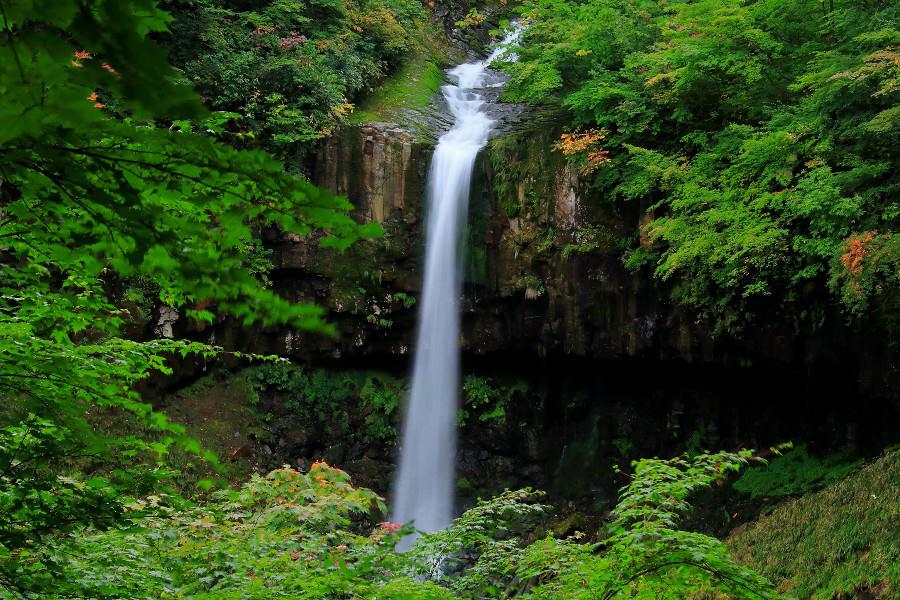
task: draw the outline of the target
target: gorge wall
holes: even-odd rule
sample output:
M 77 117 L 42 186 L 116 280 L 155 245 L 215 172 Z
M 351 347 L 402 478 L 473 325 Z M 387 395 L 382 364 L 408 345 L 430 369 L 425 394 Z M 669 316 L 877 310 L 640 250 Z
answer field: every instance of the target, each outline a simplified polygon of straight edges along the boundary
M 802 331 L 788 315 L 735 336 L 714 335 L 686 309 L 670 302 L 668 288 L 647 274 L 625 270 L 620 259 L 621 240 L 638 235 L 644 207 L 606 202 L 596 197 L 552 146 L 557 135 L 550 122 L 495 138 L 481 156 L 470 204 L 462 340 L 465 372 L 488 376 L 506 397 L 503 418 L 466 421 L 459 458 L 461 476 L 477 490 L 536 484 L 566 497 L 610 500 L 619 484 L 611 466 L 641 456 L 678 453 L 688 448 L 763 448 L 789 439 L 826 450 L 846 446 L 875 450 L 895 441 L 899 410 L 889 350 L 858 331 L 853 335 L 838 317 L 818 332 Z M 381 222 L 385 237 L 356 244 L 343 254 L 270 231 L 266 243 L 273 248 L 273 285 L 293 300 L 324 305 L 337 333 L 333 338 L 281 329 L 251 330 L 224 327 L 218 341 L 332 368 L 382 369 L 401 376 L 409 371 L 419 290 L 424 188 L 432 148 L 394 125 L 373 123 L 344 129 L 324 145 L 313 168 L 316 183 L 351 199 L 357 219 Z M 392 456 L 385 451 L 369 486 L 385 482 Z M 315 456 L 319 449 L 283 448 L 285 454 Z
M 755 365 L 794 368 L 809 373 L 837 368 L 848 376 L 862 395 L 886 398 L 897 394 L 897 375 L 883 337 L 847 328 L 837 313 L 818 331 L 805 330 L 789 315 L 756 324 L 737 336 L 715 335 L 688 310 L 671 302 L 667 286 L 644 272 L 630 272 L 621 264 L 621 244 L 639 235 L 644 207 L 598 199 L 552 146 L 556 136 L 551 123 L 495 138 L 481 157 L 469 212 L 462 347 L 470 355 L 517 352 L 540 357 L 555 354 L 602 360 L 656 360 L 738 367 Z M 267 242 L 274 247 L 274 284 L 293 299 L 325 305 L 338 333 L 333 339 L 287 331 L 260 332 L 267 347 L 305 359 L 396 357 L 408 354 L 414 330 L 423 227 L 422 201 L 431 147 L 393 125 L 376 123 L 343 129 L 323 146 L 314 168 L 314 182 L 352 200 L 355 218 L 382 223 L 384 238 L 360 243 L 342 254 L 272 232 Z
M 601 198 L 552 146 L 560 135 L 552 115 L 532 115 L 501 131 L 480 155 L 469 209 L 461 344 L 465 373 L 488 377 L 503 399 L 502 416 L 469 419 L 464 423 L 458 461 L 464 496 L 524 485 L 540 486 L 563 497 L 590 502 L 600 512 L 621 484 L 612 466 L 643 456 L 666 455 L 699 448 L 762 448 L 791 439 L 826 451 L 848 445 L 874 452 L 895 441 L 900 421 L 900 383 L 888 339 L 879 331 L 867 336 L 866 324 L 849 327 L 837 312 L 816 330 L 804 329 L 792 315 L 779 314 L 735 335 L 716 334 L 690 311 L 669 301 L 671 289 L 647 272 L 630 272 L 621 262 L 623 243 L 650 243 L 639 234 L 647 207 Z M 408 373 L 415 330 L 423 240 L 425 186 L 433 142 L 393 123 L 371 123 L 344 127 L 324 143 L 308 168 L 314 183 L 350 199 L 355 219 L 381 223 L 383 238 L 359 242 L 343 253 L 274 230 L 263 232 L 275 268 L 270 274 L 273 286 L 289 299 L 323 306 L 336 332 L 333 337 L 281 328 L 245 328 L 226 322 L 201 330 L 177 315 L 158 315 L 165 326 L 231 348 L 280 355 L 328 369 L 376 369 L 402 376 Z M 345 467 L 363 484 L 385 491 L 394 459 L 391 447 L 375 449 L 296 432 L 310 426 L 270 399 L 263 403 L 276 420 L 270 427 L 273 464 L 326 457 Z

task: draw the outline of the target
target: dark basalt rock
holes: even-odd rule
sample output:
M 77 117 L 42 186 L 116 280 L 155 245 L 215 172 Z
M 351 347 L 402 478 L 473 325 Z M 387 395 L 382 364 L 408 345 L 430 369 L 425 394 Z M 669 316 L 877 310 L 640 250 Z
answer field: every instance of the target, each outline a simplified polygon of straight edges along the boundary
M 495 138 L 480 157 L 469 210 L 462 344 L 463 352 L 479 356 L 518 351 L 540 356 L 554 353 L 603 360 L 643 359 L 732 366 L 744 364 L 786 366 L 803 370 L 837 368 L 851 374 L 860 393 L 896 399 L 900 388 L 885 336 L 846 328 L 839 313 L 819 331 L 804 330 L 787 314 L 733 336 L 713 333 L 686 308 L 671 303 L 668 288 L 647 274 L 628 272 L 622 265 L 614 241 L 637 234 L 643 214 L 638 204 L 612 204 L 599 200 L 551 146 L 556 137 L 544 121 L 540 130 Z M 268 242 L 274 249 L 274 282 L 281 293 L 293 299 L 326 306 L 339 335 L 334 338 L 279 329 L 256 332 L 257 349 L 283 353 L 302 359 L 392 357 L 408 355 L 414 334 L 424 219 L 424 195 L 431 148 L 389 123 L 345 128 L 323 146 L 315 166 L 315 183 L 351 199 L 357 219 L 382 223 L 384 239 L 359 243 L 343 254 L 318 248 L 313 241 L 271 234 Z
M 805 332 L 789 319 L 772 321 L 733 337 L 712 334 L 691 312 L 669 301 L 669 290 L 645 274 L 628 272 L 603 237 L 634 236 L 641 222 L 641 206 L 603 203 L 553 149 L 553 128 L 497 137 L 480 157 L 470 201 L 461 343 L 466 371 L 527 380 L 529 389 L 499 422 L 470 419 L 462 432 L 458 468 L 468 487 L 460 491 L 461 507 L 478 495 L 508 487 L 534 485 L 571 500 L 593 514 L 602 514 L 623 482 L 612 467 L 639 457 L 679 453 L 693 444 L 711 448 L 767 447 L 787 440 L 808 441 L 825 449 L 849 445 L 874 451 L 895 440 L 900 409 L 895 376 L 884 336 L 846 329 L 838 317 L 829 329 Z M 324 146 L 316 166 L 316 183 L 350 197 L 357 219 L 378 221 L 385 228 L 385 238 L 360 244 L 343 254 L 323 250 L 305 240 L 269 233 L 276 267 L 272 277 L 277 289 L 287 297 L 328 307 L 337 335 L 333 338 L 281 329 L 232 332 L 227 343 L 322 364 L 387 369 L 401 376 L 407 368 L 414 336 L 424 218 L 423 201 L 431 149 L 390 124 L 344 129 Z M 362 459 L 367 484 L 386 492 L 392 467 L 391 452 L 369 459 L 360 449 L 331 448 L 329 458 L 343 457 L 351 474 Z

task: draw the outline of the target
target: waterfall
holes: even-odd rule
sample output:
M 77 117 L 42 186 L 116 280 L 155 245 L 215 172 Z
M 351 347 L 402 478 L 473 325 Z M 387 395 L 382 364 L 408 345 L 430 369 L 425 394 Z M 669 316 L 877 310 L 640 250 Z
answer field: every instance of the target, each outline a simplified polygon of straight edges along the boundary
M 457 83 L 443 86 L 442 92 L 454 120 L 452 128 L 438 139 L 428 175 L 425 264 L 411 390 L 403 427 L 399 472 L 396 480 L 392 520 L 401 523 L 413 521 L 417 529 L 430 532 L 446 528 L 453 516 L 454 481 L 457 427 L 457 401 L 460 389 L 459 356 L 461 276 L 461 239 L 466 220 L 471 178 L 476 156 L 485 145 L 494 122 L 486 111 L 491 103 L 485 98 L 487 89 L 502 86 L 502 78 L 487 68 L 520 33 L 520 27 L 515 27 L 486 60 L 459 65 L 447 72 Z M 407 548 L 414 539 L 411 535 L 400 544 Z

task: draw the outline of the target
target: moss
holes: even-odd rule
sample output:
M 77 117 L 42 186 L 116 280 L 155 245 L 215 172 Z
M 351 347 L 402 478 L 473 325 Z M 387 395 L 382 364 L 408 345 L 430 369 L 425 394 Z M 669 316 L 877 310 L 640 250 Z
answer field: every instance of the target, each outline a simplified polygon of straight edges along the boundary
M 900 449 L 894 449 L 861 470 L 815 493 L 784 503 L 768 515 L 734 533 L 727 541 L 734 556 L 778 584 L 781 591 L 800 598 L 828 599 L 842 595 L 852 595 L 865 590 L 874 591 L 878 597 L 891 598 L 900 597 L 900 466 Z
M 438 65 L 424 57 L 417 57 L 375 89 L 349 117 L 350 124 L 361 124 L 369 122 L 390 122 L 396 120 L 402 111 L 423 109 L 428 106 L 444 80 L 444 74 Z
M 541 132 L 531 131 L 494 138 L 489 145 L 489 152 L 494 174 L 494 191 L 499 204 L 509 217 L 547 215 L 553 212 L 555 177 L 564 160 L 560 154 L 552 150 L 552 145 L 555 140 L 555 129 L 551 127 Z
M 485 285 L 488 283 L 487 270 L 487 252 L 484 246 L 467 245 L 465 248 L 465 256 L 464 263 L 465 275 L 464 279 L 467 284 Z
M 488 281 L 487 267 L 488 263 L 487 248 L 487 240 L 493 214 L 492 201 L 487 175 L 487 158 L 484 152 L 480 152 L 477 157 L 472 177 L 466 224 L 463 264 L 464 272 L 464 279 L 467 284 L 486 285 Z
M 843 478 L 861 466 L 862 460 L 855 460 L 846 452 L 835 453 L 821 458 L 811 455 L 804 446 L 799 446 L 772 460 L 768 465 L 749 469 L 734 484 L 735 489 L 754 498 L 794 496 L 821 488 L 828 484 Z
M 372 122 L 393 122 L 401 119 L 403 113 L 422 111 L 428 107 L 445 79 L 441 66 L 455 58 L 444 33 L 432 25 L 421 26 L 414 36 L 414 46 L 410 53 L 411 57 L 399 70 L 378 83 L 362 100 L 348 119 L 351 124 L 362 124 Z
M 558 461 L 553 479 L 554 483 L 553 492 L 562 498 L 589 501 L 593 504 L 593 509 L 598 513 L 608 508 L 603 504 L 609 500 L 591 492 L 597 491 L 597 473 L 609 473 L 609 463 L 604 450 L 605 433 L 599 420 L 594 422 L 589 434 L 568 440 L 563 449 Z
M 463 380 L 464 404 L 457 414 L 459 424 L 463 426 L 470 416 L 477 416 L 480 422 L 503 422 L 510 410 L 513 403 L 522 400 L 528 391 L 528 384 L 523 380 L 516 379 L 510 380 L 502 380 L 492 377 L 486 377 L 474 375 L 467 375 Z

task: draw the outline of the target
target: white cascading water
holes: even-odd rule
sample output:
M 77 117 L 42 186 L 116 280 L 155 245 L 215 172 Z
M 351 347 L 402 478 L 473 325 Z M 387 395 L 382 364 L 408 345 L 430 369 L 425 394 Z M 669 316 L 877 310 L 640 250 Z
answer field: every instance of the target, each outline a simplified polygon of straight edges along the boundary
M 396 480 L 392 520 L 401 523 L 413 521 L 417 529 L 430 532 L 446 528 L 453 516 L 454 480 L 456 447 L 457 403 L 459 391 L 459 357 L 461 274 L 461 233 L 465 225 L 472 173 L 477 154 L 485 145 L 494 122 L 485 111 L 486 100 L 480 90 L 498 85 L 487 82 L 499 78 L 487 68 L 521 32 L 516 26 L 486 60 L 458 65 L 448 73 L 457 80 L 456 85 L 443 85 L 443 95 L 455 120 L 451 129 L 440 137 L 432 159 L 428 180 L 426 250 L 417 339 L 411 391 L 404 423 L 398 476 Z M 412 544 L 415 536 L 409 536 L 399 544 L 402 550 Z

